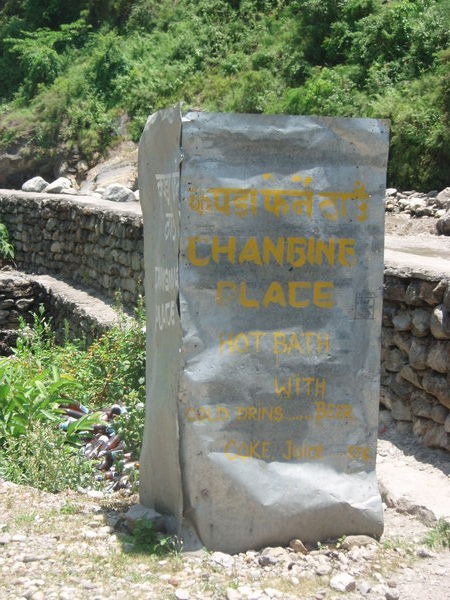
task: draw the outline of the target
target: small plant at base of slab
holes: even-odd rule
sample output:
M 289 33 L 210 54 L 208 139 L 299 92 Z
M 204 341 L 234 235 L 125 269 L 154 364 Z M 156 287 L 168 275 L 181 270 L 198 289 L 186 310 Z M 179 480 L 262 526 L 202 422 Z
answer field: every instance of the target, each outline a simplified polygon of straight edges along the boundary
M 176 538 L 156 531 L 154 522 L 147 518 L 143 517 L 135 521 L 130 541 L 133 547 L 133 551 L 138 552 L 142 552 L 160 555 L 175 553 L 177 550 Z

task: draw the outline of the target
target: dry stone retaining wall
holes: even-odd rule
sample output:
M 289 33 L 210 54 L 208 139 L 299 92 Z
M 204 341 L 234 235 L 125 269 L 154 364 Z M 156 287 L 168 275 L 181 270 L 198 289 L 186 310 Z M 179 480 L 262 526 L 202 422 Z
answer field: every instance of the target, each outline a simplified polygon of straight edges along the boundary
M 7 355 L 11 353 L 10 348 L 15 345 L 17 338 L 17 331 L 21 317 L 26 321 L 30 321 L 30 312 L 35 312 L 38 308 L 39 304 L 43 302 L 43 294 L 41 288 L 37 283 L 19 275 L 6 272 L 0 274 L 0 355 Z
M 46 318 L 51 318 L 53 327 L 59 340 L 68 334 L 72 338 L 85 339 L 88 343 L 105 331 L 118 321 L 118 315 L 110 306 L 103 301 L 50 276 L 40 276 L 26 275 L 12 271 L 2 271 L 0 275 L 0 355 L 11 355 L 11 348 L 16 344 L 20 318 L 29 323 L 33 320 L 33 314 L 38 311 L 40 305 L 44 305 Z
M 426 445 L 450 450 L 450 284 L 449 280 L 423 276 L 424 278 L 412 277 L 387 268 L 385 272 L 382 343 L 381 384 L 381 403 L 390 410 L 394 419 L 404 423 L 405 428 L 412 427 L 414 433 Z
M 20 192 L 5 190 L 0 192 L 0 219 L 7 227 L 16 251 L 15 261 L 18 268 L 26 272 L 56 274 L 62 278 L 92 288 L 111 299 L 120 291 L 124 305 L 129 306 L 135 305 L 139 295 L 143 293 L 143 229 L 140 208 L 137 203 L 118 204 L 107 201 L 87 198 Z
M 20 270 L 38 273 L 55 273 L 66 281 L 79 282 L 112 299 L 118 290 L 121 294 L 125 305 L 132 306 L 143 291 L 143 244 L 142 219 L 139 205 L 132 203 L 120 204 L 80 197 L 69 197 L 2 190 L 0 194 L 0 218 L 7 226 L 16 251 L 16 263 Z M 387 268 L 385 274 L 381 377 L 381 402 L 406 429 L 412 427 L 414 432 L 426 445 L 450 449 L 450 281 L 442 276 L 420 275 Z M 44 304 L 51 307 L 58 323 L 67 317 L 76 333 L 94 332 L 94 320 L 78 313 L 77 304 L 68 300 L 69 293 L 55 295 L 41 280 L 41 289 L 27 296 L 31 283 L 26 284 L 23 295 L 11 296 L 1 281 L 0 287 L 0 330 L 9 331 L 9 324 L 15 324 L 25 300 L 34 299 L 25 309 L 34 310 L 45 295 Z

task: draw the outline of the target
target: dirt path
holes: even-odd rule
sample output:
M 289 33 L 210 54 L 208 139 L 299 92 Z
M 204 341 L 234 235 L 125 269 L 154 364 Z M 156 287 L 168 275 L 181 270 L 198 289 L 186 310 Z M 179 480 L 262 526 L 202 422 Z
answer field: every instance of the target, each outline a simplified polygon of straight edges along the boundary
M 347 584 L 346 597 L 392 600 L 447 600 L 450 596 L 450 551 L 430 550 L 421 543 L 429 527 L 429 513 L 420 509 L 420 502 L 395 498 L 385 512 L 385 532 L 379 544 L 361 545 L 351 543 L 352 548 L 324 546 L 303 556 L 285 548 L 275 548 L 233 556 L 203 551 L 195 554 L 157 556 L 133 551 L 130 540 L 124 538 L 122 512 L 137 501 L 136 497 L 116 496 L 93 498 L 73 492 L 54 495 L 0 481 L 0 600 L 44 600 L 169 599 L 188 600 L 199 599 L 254 600 L 308 598 L 319 600 L 343 597 L 335 588 L 340 578 Z M 387 463 L 410 469 L 421 475 L 420 488 L 424 486 L 423 477 L 438 477 L 443 490 L 448 490 L 448 456 L 419 446 L 415 440 L 392 429 L 383 434 L 379 446 L 379 467 Z M 430 498 L 440 491 L 429 487 Z M 389 495 L 390 478 L 385 483 Z

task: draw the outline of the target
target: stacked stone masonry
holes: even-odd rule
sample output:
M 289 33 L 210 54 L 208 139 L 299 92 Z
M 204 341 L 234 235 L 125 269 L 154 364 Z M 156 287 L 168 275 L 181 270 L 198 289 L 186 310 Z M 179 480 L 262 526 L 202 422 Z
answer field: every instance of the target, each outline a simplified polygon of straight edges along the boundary
M 30 313 L 37 311 L 39 304 L 44 302 L 43 291 L 37 283 L 21 276 L 15 275 L 15 276 L 6 272 L 0 274 L 0 355 L 7 355 L 11 353 L 11 347 L 15 345 L 17 340 L 17 332 L 20 320 L 30 321 Z
M 120 320 L 119 315 L 107 304 L 101 300 L 90 295 L 50 276 L 42 276 L 26 275 L 12 271 L 0 271 L 0 356 L 10 355 L 20 333 L 20 323 L 29 324 L 33 321 L 34 315 L 39 313 L 40 306 L 44 306 L 46 319 L 50 319 L 58 341 L 62 341 L 66 336 L 73 338 L 85 340 L 88 344 Z M 23 335 L 28 335 L 30 330 L 24 328 Z
M 134 203 L 119 205 L 107 201 L 2 190 L 0 194 L 0 219 L 7 226 L 16 251 L 16 263 L 19 270 L 35 273 L 53 273 L 65 281 L 84 285 L 113 300 L 119 291 L 125 306 L 132 307 L 143 292 L 143 223 L 139 205 Z M 393 418 L 409 428 L 428 446 L 450 449 L 450 281 L 431 275 L 409 276 L 403 272 L 385 271 L 385 283 L 382 342 L 381 387 L 381 404 L 390 410 Z M 0 318 L 16 320 L 20 312 L 9 296 L 2 292 L 4 306 L 12 308 L 10 314 L 0 312 Z M 69 317 L 72 309 L 59 297 L 56 313 Z M 33 308 L 37 305 L 35 300 L 27 309 Z
M 136 304 L 138 297 L 143 294 L 143 227 L 139 204 L 135 203 L 120 205 L 112 202 L 97 200 L 3 190 L 0 194 L 0 219 L 7 227 L 16 252 L 15 262 L 18 269 L 32 273 L 50 273 L 95 290 L 113 300 L 119 291 L 124 305 L 130 307 Z
M 393 275 L 385 271 L 382 343 L 381 384 L 381 403 L 390 410 L 393 418 L 397 421 L 403 422 L 406 428 L 412 427 L 414 434 L 427 446 L 443 448 L 450 451 L 450 282 L 443 279 L 423 279 Z

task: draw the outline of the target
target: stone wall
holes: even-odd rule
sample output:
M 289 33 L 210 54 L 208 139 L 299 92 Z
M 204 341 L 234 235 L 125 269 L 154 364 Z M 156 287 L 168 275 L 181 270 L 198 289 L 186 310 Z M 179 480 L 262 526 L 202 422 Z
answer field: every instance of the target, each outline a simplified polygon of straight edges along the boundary
M 2 271 L 0 275 L 0 356 L 8 355 L 12 352 L 11 348 L 16 344 L 20 318 L 29 324 L 33 319 L 33 313 L 37 313 L 40 305 L 45 306 L 45 319 L 50 319 L 58 340 L 67 335 L 71 338 L 85 339 L 88 343 L 112 326 L 119 318 L 117 313 L 105 302 L 50 276 L 40 276 L 26 275 L 12 271 Z
M 422 274 L 412 275 L 387 267 L 385 273 L 382 343 L 381 386 L 381 404 L 390 410 L 392 417 L 406 429 L 412 428 L 413 432 L 425 445 L 450 450 L 450 282 L 445 278 Z
M 143 290 L 143 233 L 140 206 L 136 203 L 121 204 L 79 196 L 73 197 L 0 190 L 0 218 L 8 227 L 16 252 L 17 268 L 29 272 L 55 274 L 66 282 L 78 282 L 112 299 L 119 291 L 126 306 L 133 306 Z M 433 272 L 431 265 L 440 262 L 438 258 L 419 259 L 428 263 L 427 270 L 421 270 L 413 261 L 410 268 L 404 267 L 410 256 L 406 251 L 396 255 L 400 262 L 393 268 L 386 262 L 382 347 L 381 384 L 381 403 L 404 428 L 411 428 L 425 445 L 450 449 L 450 274 Z M 61 294 L 61 282 L 55 286 L 51 277 L 41 278 L 39 296 L 28 296 L 28 286 L 17 299 L 34 299 L 25 309 L 34 310 L 43 297 L 59 324 L 68 319 L 75 334 L 94 335 L 98 314 L 112 310 L 100 301 L 97 317 L 92 320 L 87 309 L 79 312 L 79 305 L 69 299 L 69 290 Z M 15 323 L 25 302 L 20 303 L 1 288 L 0 298 L 0 329 L 7 329 L 5 323 Z M 91 296 L 85 300 L 86 306 L 98 301 Z M 436 238 L 436 257 L 443 241 Z
M 119 291 L 125 306 L 135 305 L 139 295 L 143 293 L 143 230 L 140 206 L 136 203 L 120 204 L 88 197 L 40 194 L 4 190 L 0 190 L 0 219 L 7 227 L 16 251 L 15 261 L 18 269 L 26 272 L 56 274 L 62 278 L 92 288 L 112 300 Z
M 0 274 L 0 355 L 7 355 L 11 353 L 10 348 L 15 345 L 17 338 L 17 331 L 21 317 L 26 321 L 30 321 L 30 311 L 35 312 L 38 308 L 39 304 L 43 302 L 43 295 L 42 290 L 37 283 L 19 275 L 6 272 Z

